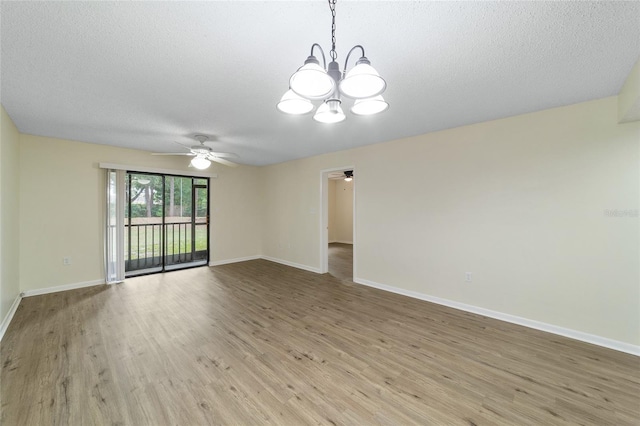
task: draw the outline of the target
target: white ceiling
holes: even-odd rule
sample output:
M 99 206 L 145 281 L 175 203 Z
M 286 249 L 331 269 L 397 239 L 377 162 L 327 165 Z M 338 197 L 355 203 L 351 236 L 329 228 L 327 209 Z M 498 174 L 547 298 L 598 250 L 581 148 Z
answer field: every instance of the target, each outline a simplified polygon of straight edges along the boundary
M 341 65 L 350 46 L 362 43 L 372 64 L 389 83 L 384 95 L 391 106 L 387 112 L 375 117 L 358 117 L 347 113 L 347 121 L 333 126 L 314 122 L 310 115 L 293 117 L 279 113 L 274 106 L 288 86 L 289 76 L 302 64 L 314 41 L 330 50 L 330 13 L 325 0 L 284 2 L 25 2 L 1 2 L 1 101 L 21 132 L 154 151 L 176 151 L 174 140 L 189 145 L 193 134 L 202 133 L 216 137 L 215 150 L 239 153 L 241 164 L 264 165 L 608 96 L 617 94 L 640 53 L 640 2 L 337 2 L 337 48 Z

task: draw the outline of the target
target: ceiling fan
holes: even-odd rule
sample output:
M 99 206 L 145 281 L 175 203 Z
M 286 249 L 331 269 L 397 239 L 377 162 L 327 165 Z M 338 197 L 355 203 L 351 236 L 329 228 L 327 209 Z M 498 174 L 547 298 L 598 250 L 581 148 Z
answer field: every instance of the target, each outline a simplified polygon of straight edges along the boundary
M 181 146 L 188 149 L 191 152 L 161 153 L 152 153 L 152 155 L 177 155 L 190 156 L 194 157 L 191 161 L 190 165 L 198 169 L 203 170 L 209 167 L 212 161 L 231 167 L 235 167 L 239 165 L 225 158 L 237 158 L 237 154 L 231 153 L 217 152 L 208 146 L 204 144 L 208 142 L 209 137 L 205 135 L 195 135 L 194 137 L 200 144 L 187 147 L 177 142 L 174 142 Z

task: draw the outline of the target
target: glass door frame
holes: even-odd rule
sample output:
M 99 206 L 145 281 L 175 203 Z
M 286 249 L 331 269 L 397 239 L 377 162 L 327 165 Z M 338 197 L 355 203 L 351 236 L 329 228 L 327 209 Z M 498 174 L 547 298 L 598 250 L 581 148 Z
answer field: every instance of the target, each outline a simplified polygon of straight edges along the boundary
M 210 235 L 209 196 L 209 180 L 206 185 L 193 183 L 192 186 L 192 252 L 195 256 L 196 250 L 196 230 L 198 225 L 203 225 L 197 223 L 197 215 L 198 211 L 197 206 L 197 190 L 202 189 L 206 190 L 207 200 L 205 220 L 206 230 L 207 265 L 210 257 Z
M 127 264 L 131 265 L 131 240 L 132 228 L 131 224 L 132 214 L 131 191 L 132 175 L 144 175 L 160 177 L 162 182 L 161 224 L 157 224 L 152 226 L 160 226 L 161 241 L 160 246 L 160 264 L 149 268 L 125 271 L 125 277 L 132 277 L 204 266 L 208 266 L 211 254 L 210 243 L 210 186 L 211 178 L 206 176 L 192 176 L 158 172 L 140 172 L 127 169 L 126 174 L 127 187 L 125 205 L 128 214 L 124 225 L 127 238 L 125 250 L 127 254 Z M 185 262 L 183 267 L 180 262 L 172 263 L 167 262 L 168 252 L 167 225 L 166 192 L 167 184 L 166 179 L 170 177 L 190 179 L 192 183 L 191 192 L 191 262 Z M 206 258 L 194 261 L 196 241 L 196 226 L 201 224 L 196 224 L 196 192 L 199 188 L 206 190 L 206 217 L 205 221 L 206 229 Z M 206 183 L 194 183 L 203 179 Z M 146 243 L 146 232 L 145 234 L 145 245 Z

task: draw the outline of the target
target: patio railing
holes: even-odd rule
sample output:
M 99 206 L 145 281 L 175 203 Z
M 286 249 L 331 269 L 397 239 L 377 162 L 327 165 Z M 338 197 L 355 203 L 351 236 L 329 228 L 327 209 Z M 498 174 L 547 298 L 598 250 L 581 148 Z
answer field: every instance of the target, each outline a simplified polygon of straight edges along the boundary
M 171 265 L 206 259 L 206 231 L 207 227 L 206 223 L 196 224 L 195 241 L 193 234 L 192 222 L 171 222 L 165 224 L 165 241 L 162 241 L 162 224 L 131 224 L 125 225 L 125 270 L 130 271 L 162 267 L 162 256 L 165 255 L 165 265 Z

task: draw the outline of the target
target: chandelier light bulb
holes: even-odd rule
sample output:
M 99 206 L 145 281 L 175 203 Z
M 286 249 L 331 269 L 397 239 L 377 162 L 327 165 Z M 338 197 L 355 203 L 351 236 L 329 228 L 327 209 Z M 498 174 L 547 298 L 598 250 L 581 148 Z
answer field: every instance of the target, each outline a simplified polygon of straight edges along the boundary
M 353 114 L 358 115 L 372 115 L 377 114 L 386 110 L 389 106 L 387 102 L 383 98 L 381 95 L 370 98 L 356 100 L 353 106 L 350 110 Z
M 337 123 L 345 120 L 345 115 L 340 105 L 341 101 L 338 99 L 328 99 L 318 108 L 314 116 L 314 120 L 319 122 L 328 124 Z
M 287 114 L 296 115 L 301 115 L 309 113 L 313 108 L 313 104 L 309 100 L 302 97 L 296 94 L 293 90 L 289 89 L 282 97 L 280 101 L 277 105 L 277 109 L 282 112 Z
M 202 170 L 207 169 L 211 164 L 211 162 L 205 158 L 204 158 L 200 156 L 197 156 L 192 159 L 190 164 L 197 169 Z

